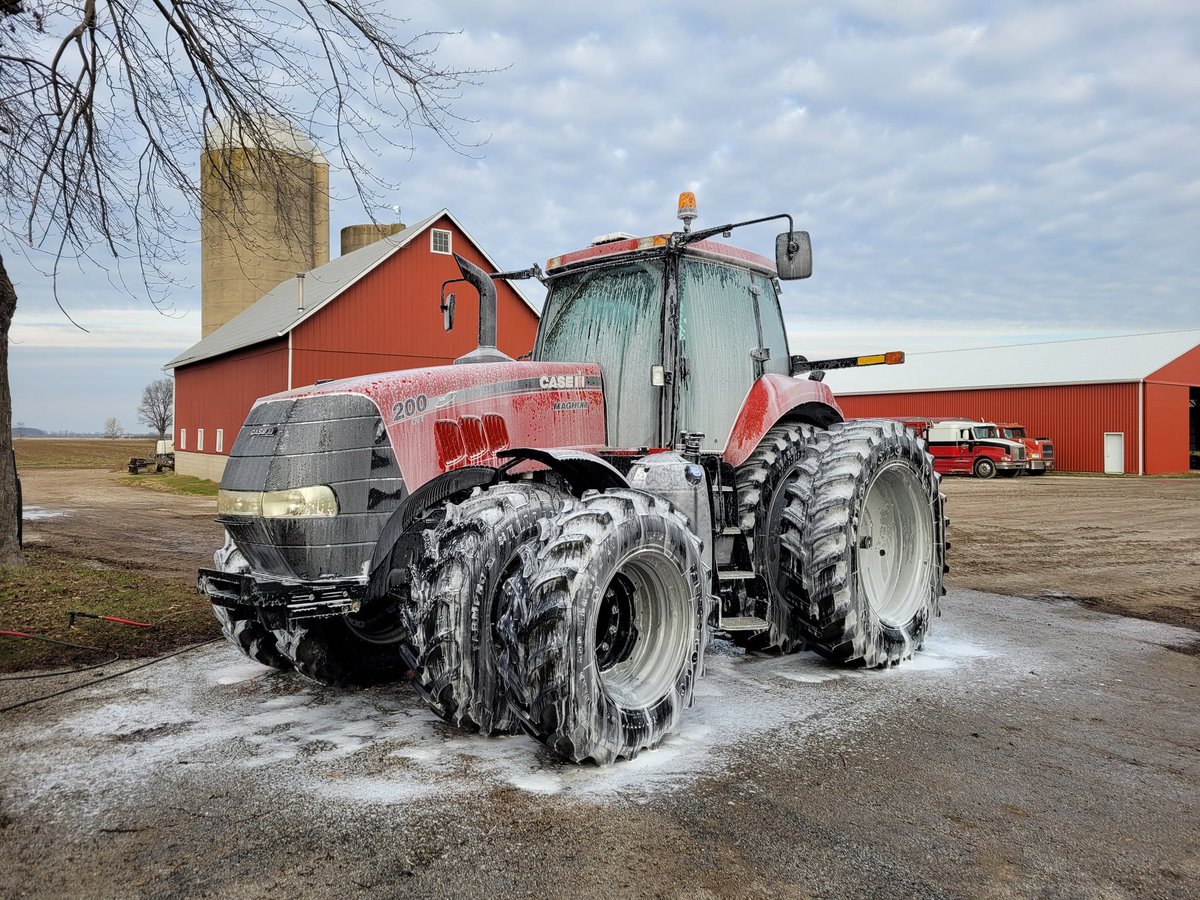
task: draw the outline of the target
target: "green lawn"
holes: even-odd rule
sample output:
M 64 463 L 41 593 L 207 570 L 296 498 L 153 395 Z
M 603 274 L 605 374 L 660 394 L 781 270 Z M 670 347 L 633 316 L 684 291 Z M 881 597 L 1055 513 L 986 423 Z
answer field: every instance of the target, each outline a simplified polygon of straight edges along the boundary
M 27 567 L 0 571 L 0 630 L 15 630 L 102 648 L 102 653 L 77 650 L 28 639 L 0 636 L 0 673 L 32 668 L 70 668 L 108 659 L 113 651 L 124 657 L 149 656 L 220 635 L 219 628 L 211 613 L 210 604 L 185 582 L 132 571 L 94 568 L 76 560 L 32 548 L 26 550 Z M 74 628 L 68 628 L 68 613 L 73 610 L 120 617 L 153 624 L 153 628 L 138 628 L 81 618 Z

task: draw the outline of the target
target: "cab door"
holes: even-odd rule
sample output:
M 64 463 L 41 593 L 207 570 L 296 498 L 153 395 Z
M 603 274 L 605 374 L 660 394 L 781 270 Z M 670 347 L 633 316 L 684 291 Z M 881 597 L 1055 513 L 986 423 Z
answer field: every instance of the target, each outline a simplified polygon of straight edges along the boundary
M 958 429 L 958 439 L 955 446 L 954 472 L 959 473 L 971 473 L 976 453 L 974 439 L 971 429 Z
M 680 260 L 678 285 L 679 297 L 678 364 L 679 382 L 676 430 L 703 434 L 702 451 L 719 452 L 726 446 L 731 429 L 754 382 L 765 373 L 789 374 L 790 361 L 775 287 L 766 276 L 706 259 L 685 257 Z

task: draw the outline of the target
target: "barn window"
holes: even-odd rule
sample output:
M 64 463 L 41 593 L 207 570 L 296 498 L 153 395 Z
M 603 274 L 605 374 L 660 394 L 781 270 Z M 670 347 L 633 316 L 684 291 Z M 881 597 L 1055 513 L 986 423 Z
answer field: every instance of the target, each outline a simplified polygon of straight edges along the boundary
M 431 232 L 431 250 L 433 253 L 446 254 L 451 254 L 451 232 L 447 230 L 433 229 Z
M 204 429 L 200 428 L 201 429 L 197 429 L 197 451 L 204 451 Z
M 217 429 L 215 433 L 215 452 L 219 453 L 223 453 L 223 429 Z
M 179 450 L 187 450 L 187 432 L 185 428 L 181 428 L 179 434 Z

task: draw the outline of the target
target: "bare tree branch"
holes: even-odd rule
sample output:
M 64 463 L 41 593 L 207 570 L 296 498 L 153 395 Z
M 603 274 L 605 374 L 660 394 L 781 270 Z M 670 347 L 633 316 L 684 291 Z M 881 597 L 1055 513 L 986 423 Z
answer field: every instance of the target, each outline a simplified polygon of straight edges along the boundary
M 297 179 L 296 147 L 287 147 L 290 134 L 308 136 L 333 167 L 346 174 L 371 221 L 398 186 L 370 167 L 385 147 L 413 151 L 418 131 L 468 155 L 480 145 L 462 136 L 473 123 L 455 112 L 463 91 L 488 72 L 442 64 L 441 34 L 429 31 L 398 39 L 406 23 L 389 18 L 383 3 L 367 0 L 0 0 L 0 245 L 48 261 L 56 303 L 67 313 L 56 287 L 60 264 L 72 259 L 123 284 L 120 262 L 136 261 L 139 279 L 155 306 L 166 311 L 165 292 L 176 279 L 197 214 L 232 232 L 248 212 L 235 168 L 257 181 L 281 185 L 273 200 L 282 240 L 296 247 L 311 227 L 311 205 L 295 202 L 288 189 Z M 11 447 L 6 365 L 0 380 L 0 566 L 16 560 L 12 472 L 1 463 Z M 207 147 L 224 200 L 217 205 L 195 177 L 195 159 Z M 0 337 L 5 347 L 16 296 L 0 265 Z

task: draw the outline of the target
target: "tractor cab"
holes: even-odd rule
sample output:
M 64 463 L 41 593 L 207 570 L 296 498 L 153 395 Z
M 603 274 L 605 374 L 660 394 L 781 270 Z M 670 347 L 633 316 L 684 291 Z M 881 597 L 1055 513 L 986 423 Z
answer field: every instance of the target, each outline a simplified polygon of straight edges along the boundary
M 811 272 L 811 251 L 807 233 L 790 231 L 780 235 L 782 262 L 708 239 L 737 226 L 730 225 L 699 232 L 689 231 L 695 212 L 695 196 L 685 192 L 679 205 L 685 231 L 641 238 L 619 233 L 596 238 L 590 247 L 548 260 L 544 279 L 549 289 L 533 354 L 535 360 L 549 362 L 587 361 L 601 365 L 608 423 L 607 445 L 612 449 L 631 450 L 672 446 L 681 432 L 697 435 L 701 452 L 722 452 L 750 388 L 765 374 L 791 375 L 791 363 L 778 292 L 779 277 L 807 277 Z

